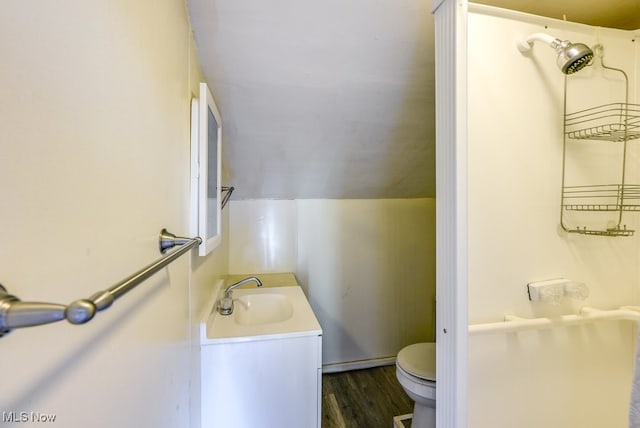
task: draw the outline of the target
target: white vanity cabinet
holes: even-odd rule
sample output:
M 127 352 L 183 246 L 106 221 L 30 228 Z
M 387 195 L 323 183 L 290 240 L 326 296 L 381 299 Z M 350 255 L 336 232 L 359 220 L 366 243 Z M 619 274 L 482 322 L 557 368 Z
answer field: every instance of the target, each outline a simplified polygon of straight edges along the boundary
M 321 335 L 315 334 L 262 340 L 240 341 L 201 346 L 202 428 L 259 428 L 263 427 L 292 428 L 319 428 L 321 424 Z
M 252 287 L 233 290 L 234 310 L 230 315 L 223 315 L 214 309 L 207 310 L 200 326 L 200 416 L 202 428 L 319 428 L 321 424 L 322 352 L 322 330 L 301 287 L 296 285 L 266 286 L 260 288 Z M 215 307 L 215 302 L 211 302 L 210 308 Z

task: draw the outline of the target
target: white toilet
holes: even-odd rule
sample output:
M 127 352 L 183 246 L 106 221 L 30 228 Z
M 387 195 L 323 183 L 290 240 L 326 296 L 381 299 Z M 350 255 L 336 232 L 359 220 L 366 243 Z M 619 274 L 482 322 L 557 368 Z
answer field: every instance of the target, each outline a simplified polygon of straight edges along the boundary
M 408 395 L 415 402 L 411 428 L 436 428 L 436 420 L 435 408 L 436 400 L 436 343 L 417 343 L 405 347 L 398 353 L 396 361 L 396 377 Z

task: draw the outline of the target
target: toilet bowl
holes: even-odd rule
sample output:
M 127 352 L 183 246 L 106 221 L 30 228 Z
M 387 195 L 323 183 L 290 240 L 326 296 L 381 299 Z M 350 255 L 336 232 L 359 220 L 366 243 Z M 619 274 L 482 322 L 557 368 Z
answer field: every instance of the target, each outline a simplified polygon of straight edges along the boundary
M 411 428 L 435 428 L 436 418 L 435 413 L 436 391 L 436 343 L 416 343 L 403 348 L 398 354 L 396 360 L 396 377 L 407 394 L 414 402 L 414 409 Z

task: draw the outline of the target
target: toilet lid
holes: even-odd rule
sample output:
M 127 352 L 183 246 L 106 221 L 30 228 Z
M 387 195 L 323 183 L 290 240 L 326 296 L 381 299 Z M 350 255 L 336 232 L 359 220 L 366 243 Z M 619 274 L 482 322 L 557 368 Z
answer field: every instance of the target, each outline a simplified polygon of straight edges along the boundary
M 397 363 L 400 368 L 412 375 L 420 378 L 432 381 L 436 381 L 436 343 L 418 343 L 407 346 L 400 351 L 397 356 Z

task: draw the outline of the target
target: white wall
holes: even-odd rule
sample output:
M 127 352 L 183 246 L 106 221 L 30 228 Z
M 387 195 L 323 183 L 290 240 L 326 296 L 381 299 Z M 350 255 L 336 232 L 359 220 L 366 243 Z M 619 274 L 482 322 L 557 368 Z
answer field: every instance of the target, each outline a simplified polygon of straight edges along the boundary
M 21 299 L 67 303 L 106 288 L 159 257 L 157 235 L 164 226 L 176 234 L 188 234 L 189 168 L 189 102 L 201 76 L 183 1 L 62 1 L 55 2 L 15 1 L 4 2 L 0 22 L 0 88 L 0 144 L 0 192 L 2 196 L 0 259 L 0 282 Z M 0 390 L 0 412 L 35 412 L 56 414 L 56 426 L 73 427 L 190 427 L 190 318 L 209 279 L 226 271 L 226 250 L 223 246 L 204 263 L 186 255 L 114 304 L 85 326 L 74 326 L 64 322 L 15 331 L 0 340 L 4 368 Z M 20 426 L 42 425 L 32 422 Z
M 607 63 L 625 69 L 635 82 L 637 58 L 630 33 L 569 24 L 548 19 L 531 20 L 524 15 L 495 16 L 476 7 L 469 16 L 469 318 L 471 324 L 501 320 L 508 313 L 529 317 L 574 313 L 583 305 L 607 309 L 638 302 L 637 238 L 611 238 L 583 236 L 559 231 L 559 211 L 562 165 L 563 76 L 556 67 L 554 51 L 543 44 L 536 44 L 530 56 L 522 56 L 513 45 L 517 38 L 536 32 L 545 32 L 561 38 L 593 45 L 598 41 L 604 44 Z M 635 334 L 627 323 L 620 322 L 537 332 L 469 337 L 469 427 L 582 427 L 626 426 Z M 527 282 L 563 277 L 585 282 L 592 293 L 586 302 L 569 302 L 556 306 L 528 301 L 526 289 Z M 599 104 L 607 91 L 595 90 L 580 100 Z M 592 165 L 583 178 L 593 177 L 597 182 L 596 165 Z M 631 213 L 625 222 L 632 228 L 640 225 Z M 593 70 L 587 70 L 582 77 L 592 77 Z M 617 150 L 612 144 L 600 150 Z
M 323 365 L 392 357 L 405 345 L 433 339 L 433 319 L 435 287 L 435 201 L 431 199 L 375 199 L 371 200 L 256 200 L 234 201 L 230 202 L 230 274 L 293 271 L 308 297 L 323 329 Z

